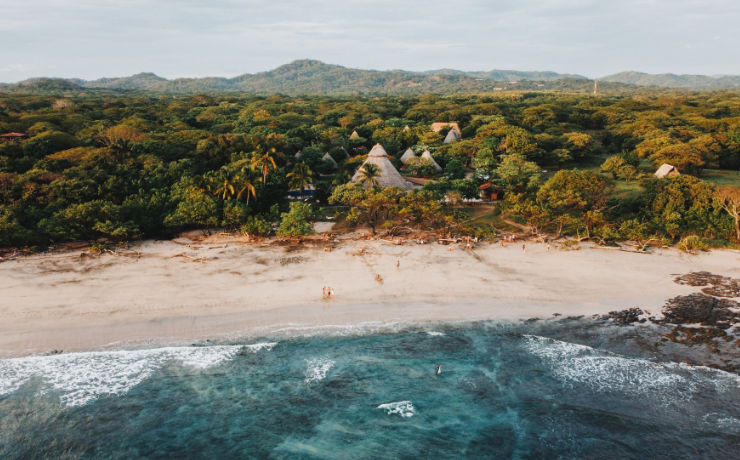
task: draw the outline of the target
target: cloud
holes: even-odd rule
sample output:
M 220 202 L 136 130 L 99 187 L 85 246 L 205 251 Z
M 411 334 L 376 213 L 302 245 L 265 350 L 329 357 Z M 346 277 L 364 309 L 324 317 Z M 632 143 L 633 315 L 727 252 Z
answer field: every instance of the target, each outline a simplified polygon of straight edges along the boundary
M 0 69 L 0 79 L 17 80 L 53 70 L 59 76 L 92 78 L 150 71 L 169 77 L 188 75 L 234 75 L 265 70 L 297 58 L 315 58 L 343 65 L 364 68 L 421 70 L 444 67 L 472 70 L 511 68 L 579 73 L 594 76 L 629 69 L 657 72 L 740 73 L 740 61 L 727 57 L 727 50 L 740 48 L 740 34 L 736 25 L 740 17 L 740 2 L 725 0 L 624 0 L 616 3 L 599 0 L 520 0 L 516 2 L 497 0 L 459 0 L 455 2 L 436 0 L 276 0 L 269 2 L 250 0 L 28 0 L 5 5 L 0 20 L 4 61 L 18 63 L 18 67 Z

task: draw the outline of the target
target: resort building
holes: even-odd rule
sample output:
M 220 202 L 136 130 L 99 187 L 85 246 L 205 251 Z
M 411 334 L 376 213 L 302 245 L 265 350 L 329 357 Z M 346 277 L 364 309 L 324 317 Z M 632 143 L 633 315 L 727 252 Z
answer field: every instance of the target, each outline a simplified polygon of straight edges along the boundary
M 430 153 L 429 150 L 426 150 L 422 153 L 421 158 L 424 159 L 429 160 L 432 164 L 437 172 L 441 172 L 442 170 L 441 166 L 436 162 Z
M 679 171 L 673 166 L 668 164 L 662 164 L 654 174 L 658 178 L 663 178 L 672 176 L 676 176 L 680 175 Z
M 398 172 L 389 159 L 387 153 L 383 147 L 378 142 L 371 150 L 368 157 L 353 176 L 351 181 L 357 183 L 363 183 L 365 187 L 369 187 L 362 175 L 361 170 L 367 164 L 373 164 L 378 168 L 379 174 L 375 178 L 379 186 L 384 187 L 398 187 L 411 190 L 414 186 L 408 181 Z
M 406 165 L 410 159 L 415 158 L 416 158 L 416 155 L 414 151 L 410 148 L 408 148 L 401 157 L 400 160 L 402 164 Z
M 459 131 L 455 128 L 453 126 L 448 132 L 444 140 L 444 143 L 447 144 L 454 142 L 460 139 L 461 136 Z

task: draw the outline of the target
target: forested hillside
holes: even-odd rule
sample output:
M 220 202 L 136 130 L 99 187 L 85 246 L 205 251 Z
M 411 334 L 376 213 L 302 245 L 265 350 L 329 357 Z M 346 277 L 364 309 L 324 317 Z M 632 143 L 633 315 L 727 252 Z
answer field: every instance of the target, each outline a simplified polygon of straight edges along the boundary
M 736 239 L 736 219 L 730 211 L 740 179 L 740 97 L 737 92 L 599 97 L 569 94 L 518 92 L 498 95 L 395 97 L 182 96 L 0 96 L 0 134 L 14 132 L 28 137 L 0 142 L 0 246 L 38 246 L 70 240 L 105 238 L 112 241 L 168 234 L 184 229 L 223 226 L 257 234 L 269 233 L 287 207 L 287 191 L 317 188 L 311 202 L 319 209 L 331 203 L 351 207 L 346 221 L 388 229 L 400 225 L 422 229 L 485 235 L 496 231 L 493 225 L 471 221 L 459 199 L 476 198 L 487 183 L 504 195 L 497 208 L 538 231 L 587 236 L 603 242 L 618 239 L 676 242 L 690 235 L 712 245 Z M 417 155 L 428 149 L 443 171 L 438 173 L 421 159 L 401 169 L 402 174 L 430 179 L 426 186 L 407 195 L 396 191 L 345 185 L 375 143 L 382 143 L 397 168 L 402 153 L 411 147 Z M 457 122 L 461 128 L 461 141 L 442 143 L 448 128 L 434 133 L 429 125 L 441 121 Z M 653 173 L 663 162 L 675 166 L 682 175 L 657 180 Z

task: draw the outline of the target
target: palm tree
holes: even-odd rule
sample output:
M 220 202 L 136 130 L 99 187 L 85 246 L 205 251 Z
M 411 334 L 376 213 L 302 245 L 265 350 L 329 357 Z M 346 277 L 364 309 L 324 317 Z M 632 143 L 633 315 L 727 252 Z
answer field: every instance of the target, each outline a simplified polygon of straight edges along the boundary
M 285 176 L 289 179 L 289 187 L 300 190 L 300 197 L 303 198 L 304 190 L 313 183 L 313 173 L 305 162 L 299 162 L 294 167 L 292 171 Z
M 262 174 L 262 182 L 265 183 L 266 181 L 266 177 L 271 169 L 273 170 L 277 169 L 276 164 L 274 158 L 276 151 L 274 147 L 266 152 L 258 156 L 257 151 L 253 152 L 250 164 L 253 170 L 258 171 Z
M 380 177 L 381 172 L 378 166 L 374 164 L 370 163 L 366 163 L 359 171 L 363 183 L 372 186 L 377 186 L 378 182 L 377 177 Z
M 235 182 L 240 188 L 236 195 L 236 199 L 240 199 L 242 195 L 246 192 L 246 204 L 249 204 L 250 195 L 254 198 L 255 202 L 257 200 L 256 191 L 253 181 L 252 176 L 249 169 L 243 168 L 241 172 L 235 177 Z
M 223 201 L 234 195 L 235 191 L 233 180 L 226 171 L 220 171 L 209 178 L 209 183 L 208 187 L 215 196 L 220 196 Z

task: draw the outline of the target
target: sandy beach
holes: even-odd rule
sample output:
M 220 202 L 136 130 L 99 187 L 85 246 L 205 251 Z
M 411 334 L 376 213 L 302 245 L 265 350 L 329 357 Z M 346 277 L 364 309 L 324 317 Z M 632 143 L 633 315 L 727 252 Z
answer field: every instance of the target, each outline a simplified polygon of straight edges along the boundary
M 121 250 L 94 255 L 79 249 L 25 256 L 0 263 L 0 356 L 7 357 L 61 350 L 67 351 L 264 335 L 315 328 L 349 328 L 425 322 L 542 317 L 603 314 L 612 310 L 638 306 L 656 315 L 667 298 L 698 291 L 693 287 L 675 284 L 674 276 L 701 270 L 740 279 L 740 251 L 715 251 L 693 255 L 667 248 L 643 254 L 612 248 L 600 248 L 585 244 L 578 250 L 549 249 L 542 243 L 516 243 L 503 247 L 496 244 L 480 244 L 471 252 L 459 246 L 407 243 L 399 246 L 385 240 L 358 240 L 347 237 L 334 242 L 315 240 L 299 246 L 282 246 L 272 241 L 248 243 L 242 237 L 219 235 L 205 237 L 184 236 L 170 241 L 146 241 Z M 335 299 L 322 299 L 324 285 L 335 289 Z

